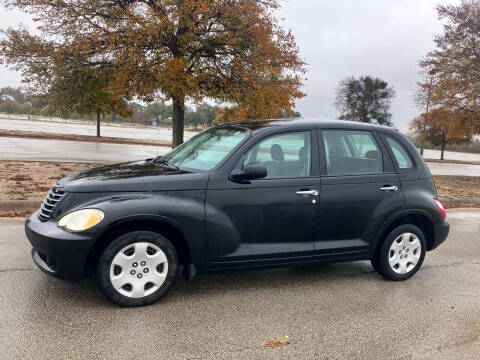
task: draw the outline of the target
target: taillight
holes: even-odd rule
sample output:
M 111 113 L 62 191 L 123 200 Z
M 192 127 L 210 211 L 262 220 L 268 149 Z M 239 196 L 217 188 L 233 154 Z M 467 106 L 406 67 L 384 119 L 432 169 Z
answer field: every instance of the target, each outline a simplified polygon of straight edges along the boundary
M 444 207 L 437 199 L 433 199 L 434 202 L 441 214 L 444 219 L 446 218 L 446 211 Z

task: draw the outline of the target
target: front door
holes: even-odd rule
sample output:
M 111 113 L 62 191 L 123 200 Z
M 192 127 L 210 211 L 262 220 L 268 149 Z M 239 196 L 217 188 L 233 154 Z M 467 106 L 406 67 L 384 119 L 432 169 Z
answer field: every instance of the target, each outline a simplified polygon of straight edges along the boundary
M 233 268 L 267 266 L 305 260 L 313 256 L 313 233 L 316 222 L 320 182 L 318 171 L 318 156 L 316 136 L 312 131 L 297 131 L 273 135 L 259 140 L 249 148 L 237 166 L 254 162 L 261 162 L 267 167 L 267 177 L 245 183 L 238 183 L 225 179 L 224 183 L 217 184 L 207 189 L 206 200 L 206 228 L 209 269 Z
M 339 255 L 344 253 L 346 257 L 361 257 L 369 251 L 370 243 L 374 240 L 380 226 L 388 215 L 402 208 L 404 204 L 404 200 L 398 175 L 394 172 L 393 165 L 380 140 L 374 133 L 367 131 L 323 130 L 320 143 L 321 151 L 324 155 L 322 183 L 322 190 L 320 200 L 319 220 L 321 224 L 321 230 L 315 240 L 315 248 L 317 256 Z

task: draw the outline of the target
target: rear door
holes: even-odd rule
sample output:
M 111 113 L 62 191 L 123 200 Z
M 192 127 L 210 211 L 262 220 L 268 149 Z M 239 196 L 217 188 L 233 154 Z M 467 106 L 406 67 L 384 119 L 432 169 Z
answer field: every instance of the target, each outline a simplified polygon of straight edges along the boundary
M 395 171 L 391 160 L 378 136 L 374 132 L 338 129 L 325 129 L 319 132 L 319 145 L 322 159 L 321 168 L 322 173 L 321 182 L 322 190 L 319 205 L 319 222 L 322 224 L 314 242 L 316 256 L 325 256 L 342 253 L 347 257 L 364 256 L 369 250 L 370 244 L 374 239 L 377 231 L 385 218 L 393 212 L 403 207 L 404 200 L 398 175 Z

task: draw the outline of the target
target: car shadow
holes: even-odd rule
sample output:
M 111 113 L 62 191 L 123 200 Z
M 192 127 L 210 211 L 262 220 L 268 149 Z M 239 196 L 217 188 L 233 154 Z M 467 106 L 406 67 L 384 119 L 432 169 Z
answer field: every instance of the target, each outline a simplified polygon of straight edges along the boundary
M 374 271 L 368 261 L 358 261 L 360 262 L 328 263 L 311 266 L 299 266 L 284 268 L 261 270 L 235 271 L 197 276 L 190 283 L 181 276 L 168 295 L 158 303 L 160 304 L 165 302 L 171 304 L 188 299 L 200 299 L 204 297 L 216 296 L 230 292 L 272 288 L 308 286 L 314 285 L 318 287 L 349 281 L 354 277 L 361 279 L 381 279 Z M 73 283 L 66 282 L 41 274 L 31 294 L 32 299 L 41 299 L 44 303 L 55 302 L 60 302 L 67 306 L 108 307 L 115 306 L 104 297 L 92 278 Z
M 303 265 L 299 266 L 264 270 L 232 271 L 222 273 L 197 276 L 190 283 L 183 279 L 177 282 L 168 297 L 171 302 L 175 300 L 177 293 L 182 295 L 182 298 L 186 297 L 196 297 L 216 295 L 230 291 L 247 290 L 258 288 L 263 289 L 296 286 L 307 286 L 312 285 L 319 286 L 346 281 L 350 281 L 352 277 L 381 279 L 373 269 L 368 261 L 358 261 L 360 262 L 327 263 L 316 265 Z

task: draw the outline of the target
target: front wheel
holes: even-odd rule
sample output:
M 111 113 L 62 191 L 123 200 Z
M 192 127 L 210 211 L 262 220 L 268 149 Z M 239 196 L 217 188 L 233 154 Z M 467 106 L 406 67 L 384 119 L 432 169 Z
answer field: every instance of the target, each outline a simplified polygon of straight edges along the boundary
M 121 236 L 109 244 L 100 257 L 97 267 L 97 280 L 100 288 L 107 298 L 120 305 L 130 307 L 148 305 L 162 298 L 169 290 L 174 283 L 178 275 L 178 258 L 175 248 L 167 238 L 157 233 L 146 231 L 135 231 Z
M 385 240 L 380 250 L 371 261 L 376 271 L 389 280 L 398 281 L 406 280 L 415 274 L 421 266 L 424 260 L 426 248 L 426 242 L 422 231 L 416 226 L 408 224 L 399 226 L 390 233 Z

